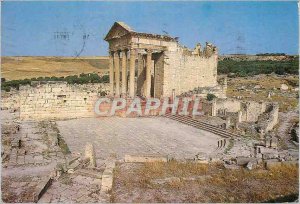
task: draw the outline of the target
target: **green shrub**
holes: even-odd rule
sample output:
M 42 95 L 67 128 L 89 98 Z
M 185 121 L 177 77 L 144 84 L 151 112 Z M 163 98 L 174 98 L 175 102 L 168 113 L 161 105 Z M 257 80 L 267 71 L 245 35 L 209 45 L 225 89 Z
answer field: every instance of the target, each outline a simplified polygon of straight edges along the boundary
M 238 76 L 244 77 L 245 76 L 250 76 L 260 74 L 269 74 L 273 72 L 280 75 L 287 74 L 299 74 L 299 59 L 298 57 L 288 61 L 256 61 L 258 60 L 252 61 L 238 61 L 230 59 L 223 60 L 218 62 L 218 73 L 223 74 L 235 73 Z
M 105 75 L 101 78 L 101 82 L 104 83 L 109 83 L 109 75 Z
M 41 77 L 28 79 L 7 81 L 3 80 L 1 82 L 1 90 L 8 91 L 12 88 L 14 88 L 18 90 L 20 85 L 30 85 L 32 81 L 65 81 L 69 84 L 78 84 L 97 83 L 109 83 L 109 75 L 105 75 L 101 78 L 97 73 L 93 73 L 85 74 L 83 73 L 78 76 L 76 75 L 64 77 L 58 77 L 54 76 L 50 77 Z
M 211 101 L 215 98 L 217 98 L 214 94 L 208 93 L 207 96 L 207 100 L 210 101 Z

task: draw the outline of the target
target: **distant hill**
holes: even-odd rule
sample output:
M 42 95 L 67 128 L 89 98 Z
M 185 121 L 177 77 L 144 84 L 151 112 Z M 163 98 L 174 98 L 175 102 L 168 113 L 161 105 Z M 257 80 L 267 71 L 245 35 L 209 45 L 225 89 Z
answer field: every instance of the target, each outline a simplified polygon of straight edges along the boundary
M 218 74 L 228 74 L 234 76 L 250 76 L 260 74 L 269 74 L 273 73 L 281 75 L 286 74 L 293 74 L 297 75 L 299 72 L 299 56 L 277 55 L 246 55 L 227 55 L 225 56 L 219 56 L 218 69 Z
M 288 61 L 293 60 L 299 57 L 295 55 L 276 55 L 272 54 L 268 55 L 266 54 L 248 55 L 244 55 L 232 54 L 230 55 L 220 55 L 219 58 L 220 61 L 227 60 L 232 59 L 230 60 L 239 61 Z
M 1 57 L 1 77 L 7 80 L 21 79 L 37 77 L 49 77 L 54 76 L 59 77 L 63 76 L 78 75 L 82 73 L 98 73 L 100 76 L 108 72 L 108 66 L 109 62 L 108 57 L 45 57 L 24 57 Z
M 1 78 L 5 78 L 7 80 L 11 80 L 26 79 L 42 77 L 51 77 L 53 76 L 58 77 L 76 75 L 83 73 L 96 73 L 100 75 L 108 74 L 109 68 L 109 60 L 107 56 L 95 57 L 46 57 L 40 56 L 36 57 L 26 56 L 21 57 L 1 57 Z M 263 73 L 269 73 L 273 72 L 281 74 L 287 73 L 294 74 L 298 74 L 299 60 L 299 56 L 290 56 L 286 55 L 272 56 L 262 55 L 264 56 L 250 55 L 219 55 L 218 73 L 222 74 L 237 73 L 242 76 L 250 74 L 253 75 Z

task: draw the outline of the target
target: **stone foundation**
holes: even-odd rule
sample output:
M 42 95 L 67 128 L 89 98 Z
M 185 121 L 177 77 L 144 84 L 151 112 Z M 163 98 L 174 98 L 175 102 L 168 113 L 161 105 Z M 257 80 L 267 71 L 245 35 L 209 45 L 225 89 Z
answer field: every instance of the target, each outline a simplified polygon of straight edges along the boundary
M 224 117 L 222 118 L 230 117 L 232 121 L 236 123 L 245 122 L 258 122 L 258 128 L 264 132 L 272 130 L 274 126 L 278 123 L 278 117 L 279 107 L 277 103 L 267 102 L 245 101 L 229 98 L 227 99 L 215 99 L 212 104 L 213 104 L 212 109 L 215 115 L 213 116 Z

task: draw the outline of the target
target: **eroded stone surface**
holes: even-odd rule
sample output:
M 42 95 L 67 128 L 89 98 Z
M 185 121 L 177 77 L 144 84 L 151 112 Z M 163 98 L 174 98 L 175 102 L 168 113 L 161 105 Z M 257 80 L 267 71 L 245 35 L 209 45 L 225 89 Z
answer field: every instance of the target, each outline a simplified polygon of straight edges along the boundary
M 64 137 L 69 147 L 72 152 L 83 152 L 85 143 L 93 142 L 95 149 L 97 158 L 105 159 L 112 155 L 116 155 L 119 159 L 123 159 L 125 154 L 140 155 L 158 154 L 165 155 L 179 159 L 187 158 L 192 159 L 200 152 L 208 154 L 214 151 L 217 147 L 217 142 L 220 138 L 219 136 L 169 119 L 160 117 L 152 118 L 127 118 L 112 117 L 108 118 L 90 118 L 62 121 L 57 122 L 61 135 Z

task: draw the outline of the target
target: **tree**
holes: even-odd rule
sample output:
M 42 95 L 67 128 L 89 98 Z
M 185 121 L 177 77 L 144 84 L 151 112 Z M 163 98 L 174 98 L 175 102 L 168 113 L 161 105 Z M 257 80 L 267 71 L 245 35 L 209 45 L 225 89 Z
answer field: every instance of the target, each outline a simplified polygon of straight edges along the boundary
M 215 98 L 217 98 L 214 94 L 208 93 L 207 96 L 207 100 L 210 101 L 211 101 Z

